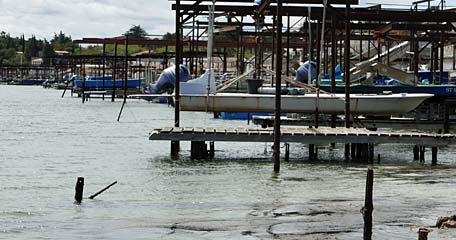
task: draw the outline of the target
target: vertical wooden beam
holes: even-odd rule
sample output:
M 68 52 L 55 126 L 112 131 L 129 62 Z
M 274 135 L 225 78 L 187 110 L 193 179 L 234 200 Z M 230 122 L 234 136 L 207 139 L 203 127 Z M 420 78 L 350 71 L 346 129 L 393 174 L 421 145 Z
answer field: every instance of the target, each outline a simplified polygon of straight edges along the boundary
M 280 143 L 281 139 L 280 138 L 281 132 L 280 128 L 281 102 L 281 83 L 282 61 L 282 57 L 278 57 L 276 63 L 276 77 L 275 110 L 274 133 L 274 172 L 279 174 L 280 170 Z M 282 0 L 277 0 L 277 22 L 276 20 L 277 25 L 276 29 L 277 31 L 276 48 L 276 52 L 278 56 L 282 56 Z

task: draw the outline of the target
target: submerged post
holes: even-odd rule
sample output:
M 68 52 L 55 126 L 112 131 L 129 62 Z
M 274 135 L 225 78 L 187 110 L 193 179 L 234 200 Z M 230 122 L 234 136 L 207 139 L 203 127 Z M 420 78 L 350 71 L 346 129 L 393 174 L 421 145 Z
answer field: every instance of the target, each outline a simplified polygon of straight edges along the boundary
M 93 199 L 99 195 L 104 192 L 111 187 L 116 184 L 117 184 L 117 181 L 116 181 L 112 183 L 106 187 L 102 189 L 96 193 L 90 196 L 89 199 Z
M 174 127 L 180 127 L 180 83 L 179 85 L 180 79 L 180 74 L 181 52 L 181 36 L 180 17 L 181 19 L 180 10 L 180 0 L 176 0 L 175 4 L 176 8 L 175 24 L 175 50 L 176 54 L 175 61 L 175 97 L 174 102 L 175 106 Z M 171 141 L 171 156 L 175 157 L 179 154 L 180 146 L 179 141 Z
M 75 202 L 76 204 L 80 204 L 82 201 L 83 196 L 84 182 L 84 177 L 79 177 L 78 176 L 77 181 L 75 188 Z
M 277 26 L 276 28 L 277 32 L 276 55 L 277 53 L 276 70 L 276 77 L 275 110 L 274 133 L 274 172 L 276 173 L 280 172 L 280 137 L 281 133 L 280 128 L 281 103 L 281 85 L 282 63 L 282 0 L 277 0 Z
M 373 188 L 374 174 L 372 169 L 368 169 L 367 174 L 366 184 L 365 201 L 364 207 L 362 208 L 362 212 L 364 220 L 364 225 L 363 240 L 371 240 L 372 238 L 372 223 L 373 201 Z

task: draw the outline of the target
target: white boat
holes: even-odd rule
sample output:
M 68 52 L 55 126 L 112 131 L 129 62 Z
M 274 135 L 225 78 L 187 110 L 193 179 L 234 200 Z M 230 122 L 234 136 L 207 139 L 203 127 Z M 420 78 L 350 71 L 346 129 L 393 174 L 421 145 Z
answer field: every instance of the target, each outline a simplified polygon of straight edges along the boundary
M 180 109 L 184 111 L 232 112 L 274 112 L 275 108 L 275 96 L 262 94 L 231 93 L 203 94 L 184 94 L 180 95 Z M 402 93 L 398 94 L 386 94 L 382 95 L 372 94 L 350 94 L 350 108 L 352 114 L 365 115 L 380 115 L 403 114 L 411 111 L 426 99 L 432 97 L 434 94 L 421 94 Z M 306 94 L 304 95 L 283 95 L 281 100 L 282 112 L 287 113 L 314 113 L 317 105 L 317 94 Z M 321 93 L 318 108 L 320 113 L 329 114 L 343 114 L 345 107 L 345 94 L 325 94 Z

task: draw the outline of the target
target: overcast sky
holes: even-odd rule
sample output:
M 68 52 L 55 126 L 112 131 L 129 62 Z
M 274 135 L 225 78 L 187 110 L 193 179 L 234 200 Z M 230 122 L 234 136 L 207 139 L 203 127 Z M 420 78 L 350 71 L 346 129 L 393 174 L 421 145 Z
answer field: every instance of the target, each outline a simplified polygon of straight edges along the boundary
M 121 35 L 133 25 L 140 25 L 150 34 L 162 34 L 166 32 L 174 32 L 174 14 L 171 10 L 171 4 L 166 0 L 49 0 L 0 0 L 0 9 L 2 10 L 0 15 L 1 31 L 9 32 L 13 36 L 18 36 L 25 33 L 26 39 L 33 34 L 39 38 L 52 38 L 54 33 L 62 31 L 70 35 L 75 39 L 86 37 L 111 37 Z M 414 0 L 360 0 L 360 2 L 367 3 L 383 2 L 392 3 L 409 4 Z M 448 0 L 447 5 L 455 5 L 456 0 Z

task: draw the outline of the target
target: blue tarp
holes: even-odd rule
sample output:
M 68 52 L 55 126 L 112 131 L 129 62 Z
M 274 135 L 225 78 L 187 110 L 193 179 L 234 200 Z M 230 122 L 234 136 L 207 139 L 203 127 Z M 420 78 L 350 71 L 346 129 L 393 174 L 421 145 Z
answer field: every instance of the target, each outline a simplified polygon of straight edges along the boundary
M 309 65 L 311 66 L 311 74 L 312 80 L 315 79 L 316 79 L 317 73 L 317 66 L 315 62 L 311 61 L 310 61 L 310 65 L 309 62 L 309 61 L 307 61 L 297 69 L 296 76 L 296 80 L 298 81 L 307 83 L 308 81 Z
M 159 78 L 155 84 L 150 84 L 149 87 L 149 93 L 153 94 L 162 93 L 169 89 L 174 89 L 175 85 L 175 66 L 173 66 L 166 69 L 160 74 Z M 180 65 L 180 82 L 185 82 L 189 80 L 190 76 L 190 74 L 188 70 L 185 66 L 186 65 Z

